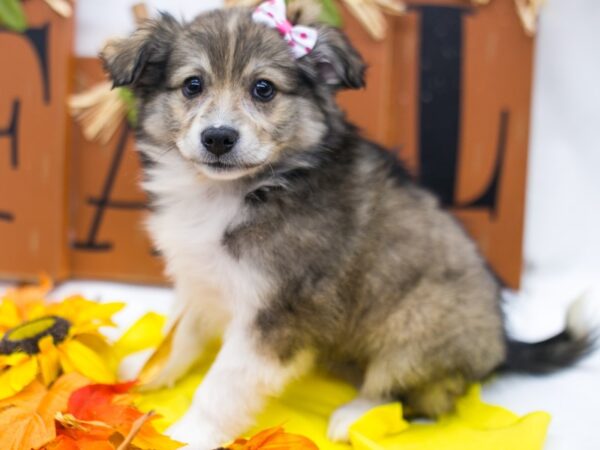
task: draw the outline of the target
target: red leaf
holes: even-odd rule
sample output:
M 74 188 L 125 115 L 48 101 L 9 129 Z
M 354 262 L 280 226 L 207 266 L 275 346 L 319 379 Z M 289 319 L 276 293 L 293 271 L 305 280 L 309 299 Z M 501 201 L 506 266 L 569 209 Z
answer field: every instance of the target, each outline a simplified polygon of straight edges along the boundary
M 74 441 L 78 446 L 78 450 L 102 450 L 107 449 L 114 450 L 114 447 L 102 447 L 101 442 L 107 443 L 111 437 L 120 435 L 122 439 L 131 439 L 132 447 L 142 449 L 152 449 L 175 450 L 183 445 L 157 432 L 151 424 L 152 417 L 147 417 L 133 405 L 133 396 L 128 394 L 135 382 L 114 385 L 89 385 L 75 391 L 69 399 L 67 413 L 60 419 L 61 425 L 58 430 L 58 434 Z
M 98 420 L 94 417 L 96 414 L 96 410 L 101 407 L 112 404 L 117 395 L 121 395 L 126 393 L 135 385 L 136 381 L 112 385 L 106 385 L 96 384 L 86 386 L 74 392 L 71 396 L 68 403 L 68 412 L 74 416 L 82 420 Z

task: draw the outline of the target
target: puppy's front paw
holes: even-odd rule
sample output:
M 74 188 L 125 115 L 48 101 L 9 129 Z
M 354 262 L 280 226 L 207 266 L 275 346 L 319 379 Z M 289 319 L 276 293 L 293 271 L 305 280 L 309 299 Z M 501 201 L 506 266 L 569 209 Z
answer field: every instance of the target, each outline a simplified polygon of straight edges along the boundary
M 212 450 L 218 448 L 223 444 L 232 438 L 226 436 L 199 414 L 191 409 L 185 416 L 167 430 L 167 435 L 176 440 L 187 444 L 183 449 L 190 450 Z
M 337 442 L 349 442 L 349 430 L 352 424 L 358 420 L 361 416 L 369 410 L 378 405 L 379 403 L 364 399 L 358 398 L 340 407 L 334 412 L 330 418 L 327 435 L 330 440 Z

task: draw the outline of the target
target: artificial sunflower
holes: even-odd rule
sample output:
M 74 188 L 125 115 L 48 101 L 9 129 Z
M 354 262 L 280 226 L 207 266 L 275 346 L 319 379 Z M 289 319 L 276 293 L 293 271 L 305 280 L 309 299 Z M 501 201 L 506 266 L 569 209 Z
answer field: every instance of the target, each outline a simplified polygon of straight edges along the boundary
M 62 373 L 77 372 L 98 383 L 114 383 L 116 379 L 116 370 L 118 361 L 111 347 L 99 329 L 104 326 L 115 326 L 111 319 L 115 313 L 123 308 L 123 303 L 109 303 L 101 304 L 76 295 L 57 303 L 52 303 L 45 300 L 45 296 L 52 286 L 49 280 L 43 280 L 40 287 L 11 290 L 0 299 L 0 399 L 7 398 L 19 392 L 38 378 L 47 387 Z

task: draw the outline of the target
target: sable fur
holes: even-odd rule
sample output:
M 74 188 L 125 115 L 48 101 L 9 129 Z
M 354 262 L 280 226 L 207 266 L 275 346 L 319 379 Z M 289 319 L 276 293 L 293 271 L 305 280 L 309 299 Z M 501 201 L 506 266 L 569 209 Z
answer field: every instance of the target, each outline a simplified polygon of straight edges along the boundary
M 318 23 L 319 37 L 315 51 L 296 61 L 277 32 L 252 21 L 249 8 L 207 13 L 184 25 L 167 15 L 146 23 L 129 38 L 110 42 L 101 57 L 116 86 L 131 85 L 139 99 L 138 144 L 146 162 L 144 186 L 154 201 L 148 227 L 174 281 L 183 325 L 175 339 L 173 355 L 158 384 L 171 382 L 188 369 L 208 338 L 226 326 L 224 349 L 198 392 L 192 410 L 177 431 L 194 428 L 197 437 L 190 447 L 201 449 L 216 446 L 244 431 L 267 395 L 277 395 L 288 380 L 307 370 L 313 362 L 353 368 L 360 376 L 360 398 L 335 413 L 330 430 L 330 437 L 344 440 L 352 418 L 377 403 L 400 397 L 412 415 L 434 417 L 449 411 L 470 382 L 481 380 L 507 362 L 507 352 L 520 368 L 535 369 L 520 357 L 527 354 L 540 355 L 544 369 L 571 363 L 588 341 L 560 338 L 560 357 L 552 367 L 556 348 L 550 340 L 539 353 L 538 347 L 506 340 L 500 306 L 500 287 L 469 237 L 432 194 L 417 185 L 391 154 L 365 139 L 348 123 L 334 100 L 337 89 L 363 87 L 365 63 L 341 32 Z M 240 131 L 240 144 L 217 160 L 202 148 L 199 133 L 208 126 L 231 126 Z M 278 91 L 273 102 L 255 103 L 249 95 L 252 83 L 259 78 L 273 81 Z M 180 91 L 185 78 L 200 75 L 206 86 L 198 99 L 186 99 Z M 228 164 L 231 170 L 212 169 L 214 162 Z

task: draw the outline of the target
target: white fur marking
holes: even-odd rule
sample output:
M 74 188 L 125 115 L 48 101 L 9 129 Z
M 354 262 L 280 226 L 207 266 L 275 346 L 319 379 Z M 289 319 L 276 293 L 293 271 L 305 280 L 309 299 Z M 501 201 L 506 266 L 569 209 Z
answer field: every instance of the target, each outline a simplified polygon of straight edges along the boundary
M 599 319 L 594 313 L 592 307 L 592 303 L 587 296 L 582 295 L 569 306 L 567 313 L 567 329 L 575 339 L 582 339 L 588 337 L 596 331 L 597 331 L 600 325 Z
M 253 262 L 234 258 L 223 245 L 222 240 L 227 229 L 244 220 L 244 194 L 232 183 L 224 183 L 209 179 L 199 174 L 190 163 L 175 155 L 167 154 L 168 165 L 159 164 L 149 170 L 149 178 L 144 187 L 157 196 L 157 210 L 149 219 L 148 226 L 167 263 L 167 271 L 175 280 L 177 295 L 176 316 L 183 314 L 179 333 L 175 336 L 172 353 L 174 359 L 170 359 L 157 384 L 170 383 L 184 372 L 199 353 L 207 335 L 230 317 L 234 318 L 228 329 L 221 351 L 196 393 L 190 410 L 171 430 L 175 439 L 190 443 L 189 450 L 210 450 L 244 432 L 260 409 L 266 397 L 279 393 L 290 379 L 306 371 L 312 360 L 310 355 L 302 354 L 288 364 L 282 365 L 277 358 L 267 356 L 255 347 L 252 324 L 270 281 Z M 207 318 L 217 318 L 210 323 Z
M 303 353 L 288 364 L 282 365 L 277 359 L 269 357 L 255 349 L 253 337 L 247 332 L 248 326 L 237 319 L 227 333 L 223 347 L 195 395 L 192 405 L 182 420 L 169 430 L 174 439 L 190 443 L 189 448 L 195 450 L 209 450 L 215 448 L 236 437 L 252 425 L 253 419 L 263 406 L 265 400 L 270 396 L 279 394 L 290 380 L 306 372 L 312 364 L 312 356 L 308 353 Z

